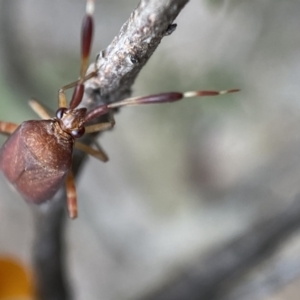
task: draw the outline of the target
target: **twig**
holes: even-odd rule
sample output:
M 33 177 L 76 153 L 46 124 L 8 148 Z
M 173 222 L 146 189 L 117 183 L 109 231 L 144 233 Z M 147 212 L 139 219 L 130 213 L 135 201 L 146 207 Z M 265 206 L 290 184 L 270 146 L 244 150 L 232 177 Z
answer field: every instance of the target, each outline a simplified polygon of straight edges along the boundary
M 33 249 L 33 259 L 37 292 L 40 300 L 45 300 L 64 300 L 71 299 L 69 287 L 67 283 L 65 264 L 64 239 L 64 225 L 66 220 L 65 215 L 64 202 L 63 198 L 66 193 L 59 193 L 58 198 L 53 200 L 53 205 L 49 205 L 46 210 L 38 209 L 35 214 L 36 234 Z M 52 224 L 48 224 L 50 220 Z

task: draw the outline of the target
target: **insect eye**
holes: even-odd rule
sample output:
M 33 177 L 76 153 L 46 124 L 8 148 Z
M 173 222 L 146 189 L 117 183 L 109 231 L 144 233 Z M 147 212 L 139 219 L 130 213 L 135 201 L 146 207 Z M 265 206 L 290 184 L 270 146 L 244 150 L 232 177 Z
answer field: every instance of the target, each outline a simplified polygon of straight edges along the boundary
M 71 135 L 75 138 L 79 138 L 83 136 L 85 132 L 85 128 L 83 127 L 80 128 L 75 130 L 72 130 Z
M 67 108 L 59 108 L 56 113 L 56 117 L 59 119 L 63 119 L 62 118 L 64 114 L 67 110 Z

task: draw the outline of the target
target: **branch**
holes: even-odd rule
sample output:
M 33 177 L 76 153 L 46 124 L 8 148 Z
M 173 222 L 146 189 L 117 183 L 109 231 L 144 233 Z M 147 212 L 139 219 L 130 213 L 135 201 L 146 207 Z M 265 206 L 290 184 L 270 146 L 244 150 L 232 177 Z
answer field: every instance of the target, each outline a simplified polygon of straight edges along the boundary
M 107 48 L 99 54 L 96 63 L 99 69 L 98 76 L 86 83 L 85 94 L 82 105 L 90 109 L 103 103 L 114 102 L 129 96 L 134 82 L 138 74 L 156 49 L 163 37 L 171 33 L 174 28 L 171 24 L 188 0 L 141 0 L 138 6 L 132 13 L 128 21 L 123 25 L 119 34 Z M 34 259 L 39 297 L 44 300 L 63 300 L 71 298 L 66 283 L 63 261 L 64 252 L 63 239 L 65 193 L 61 193 L 53 200 L 37 212 L 36 223 L 36 237 L 34 247 Z M 86 155 L 82 152 L 74 151 L 73 166 L 74 175 L 78 176 Z M 84 139 L 84 143 L 91 144 L 91 137 L 87 135 Z
M 92 93 L 93 104 L 89 101 L 84 100 L 83 105 L 89 109 L 96 105 L 114 102 L 130 96 L 132 86 L 138 74 L 151 56 L 161 41 L 163 37 L 170 34 L 175 27 L 171 25 L 188 0 L 141 0 L 138 6 L 132 13 L 128 20 L 122 27 L 119 34 L 105 50 L 100 52 L 97 58 L 96 63 L 98 70 L 98 76 L 85 83 L 89 100 Z M 94 65 L 90 67 L 93 69 Z

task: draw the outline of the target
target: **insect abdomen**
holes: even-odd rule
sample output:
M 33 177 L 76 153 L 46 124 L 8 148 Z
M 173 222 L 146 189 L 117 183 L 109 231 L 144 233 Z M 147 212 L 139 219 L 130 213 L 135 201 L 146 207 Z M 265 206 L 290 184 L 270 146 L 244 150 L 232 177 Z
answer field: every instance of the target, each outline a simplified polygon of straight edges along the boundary
M 22 123 L 8 139 L 3 146 L 0 152 L 0 168 L 6 177 L 17 189 L 27 201 L 38 203 L 51 199 L 64 182 L 64 180 L 67 175 L 71 165 L 73 141 L 66 139 L 57 141 L 57 137 L 55 133 L 55 127 L 52 120 L 46 120 L 44 121 L 29 121 Z

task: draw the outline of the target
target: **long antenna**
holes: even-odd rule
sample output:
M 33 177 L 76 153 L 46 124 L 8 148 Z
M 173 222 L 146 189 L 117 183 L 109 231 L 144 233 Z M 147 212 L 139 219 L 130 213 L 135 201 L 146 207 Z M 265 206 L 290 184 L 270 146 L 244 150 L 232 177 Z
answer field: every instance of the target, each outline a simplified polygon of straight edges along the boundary
M 93 15 L 95 6 L 93 0 L 87 0 L 86 7 L 86 14 L 84 18 L 82 23 L 81 40 L 81 60 L 80 77 L 78 82 L 74 90 L 72 98 L 70 104 L 70 109 L 77 107 L 81 101 L 83 97 L 84 91 L 84 87 L 85 75 L 87 71 L 89 62 L 91 48 L 93 36 L 93 32 L 94 26 Z

